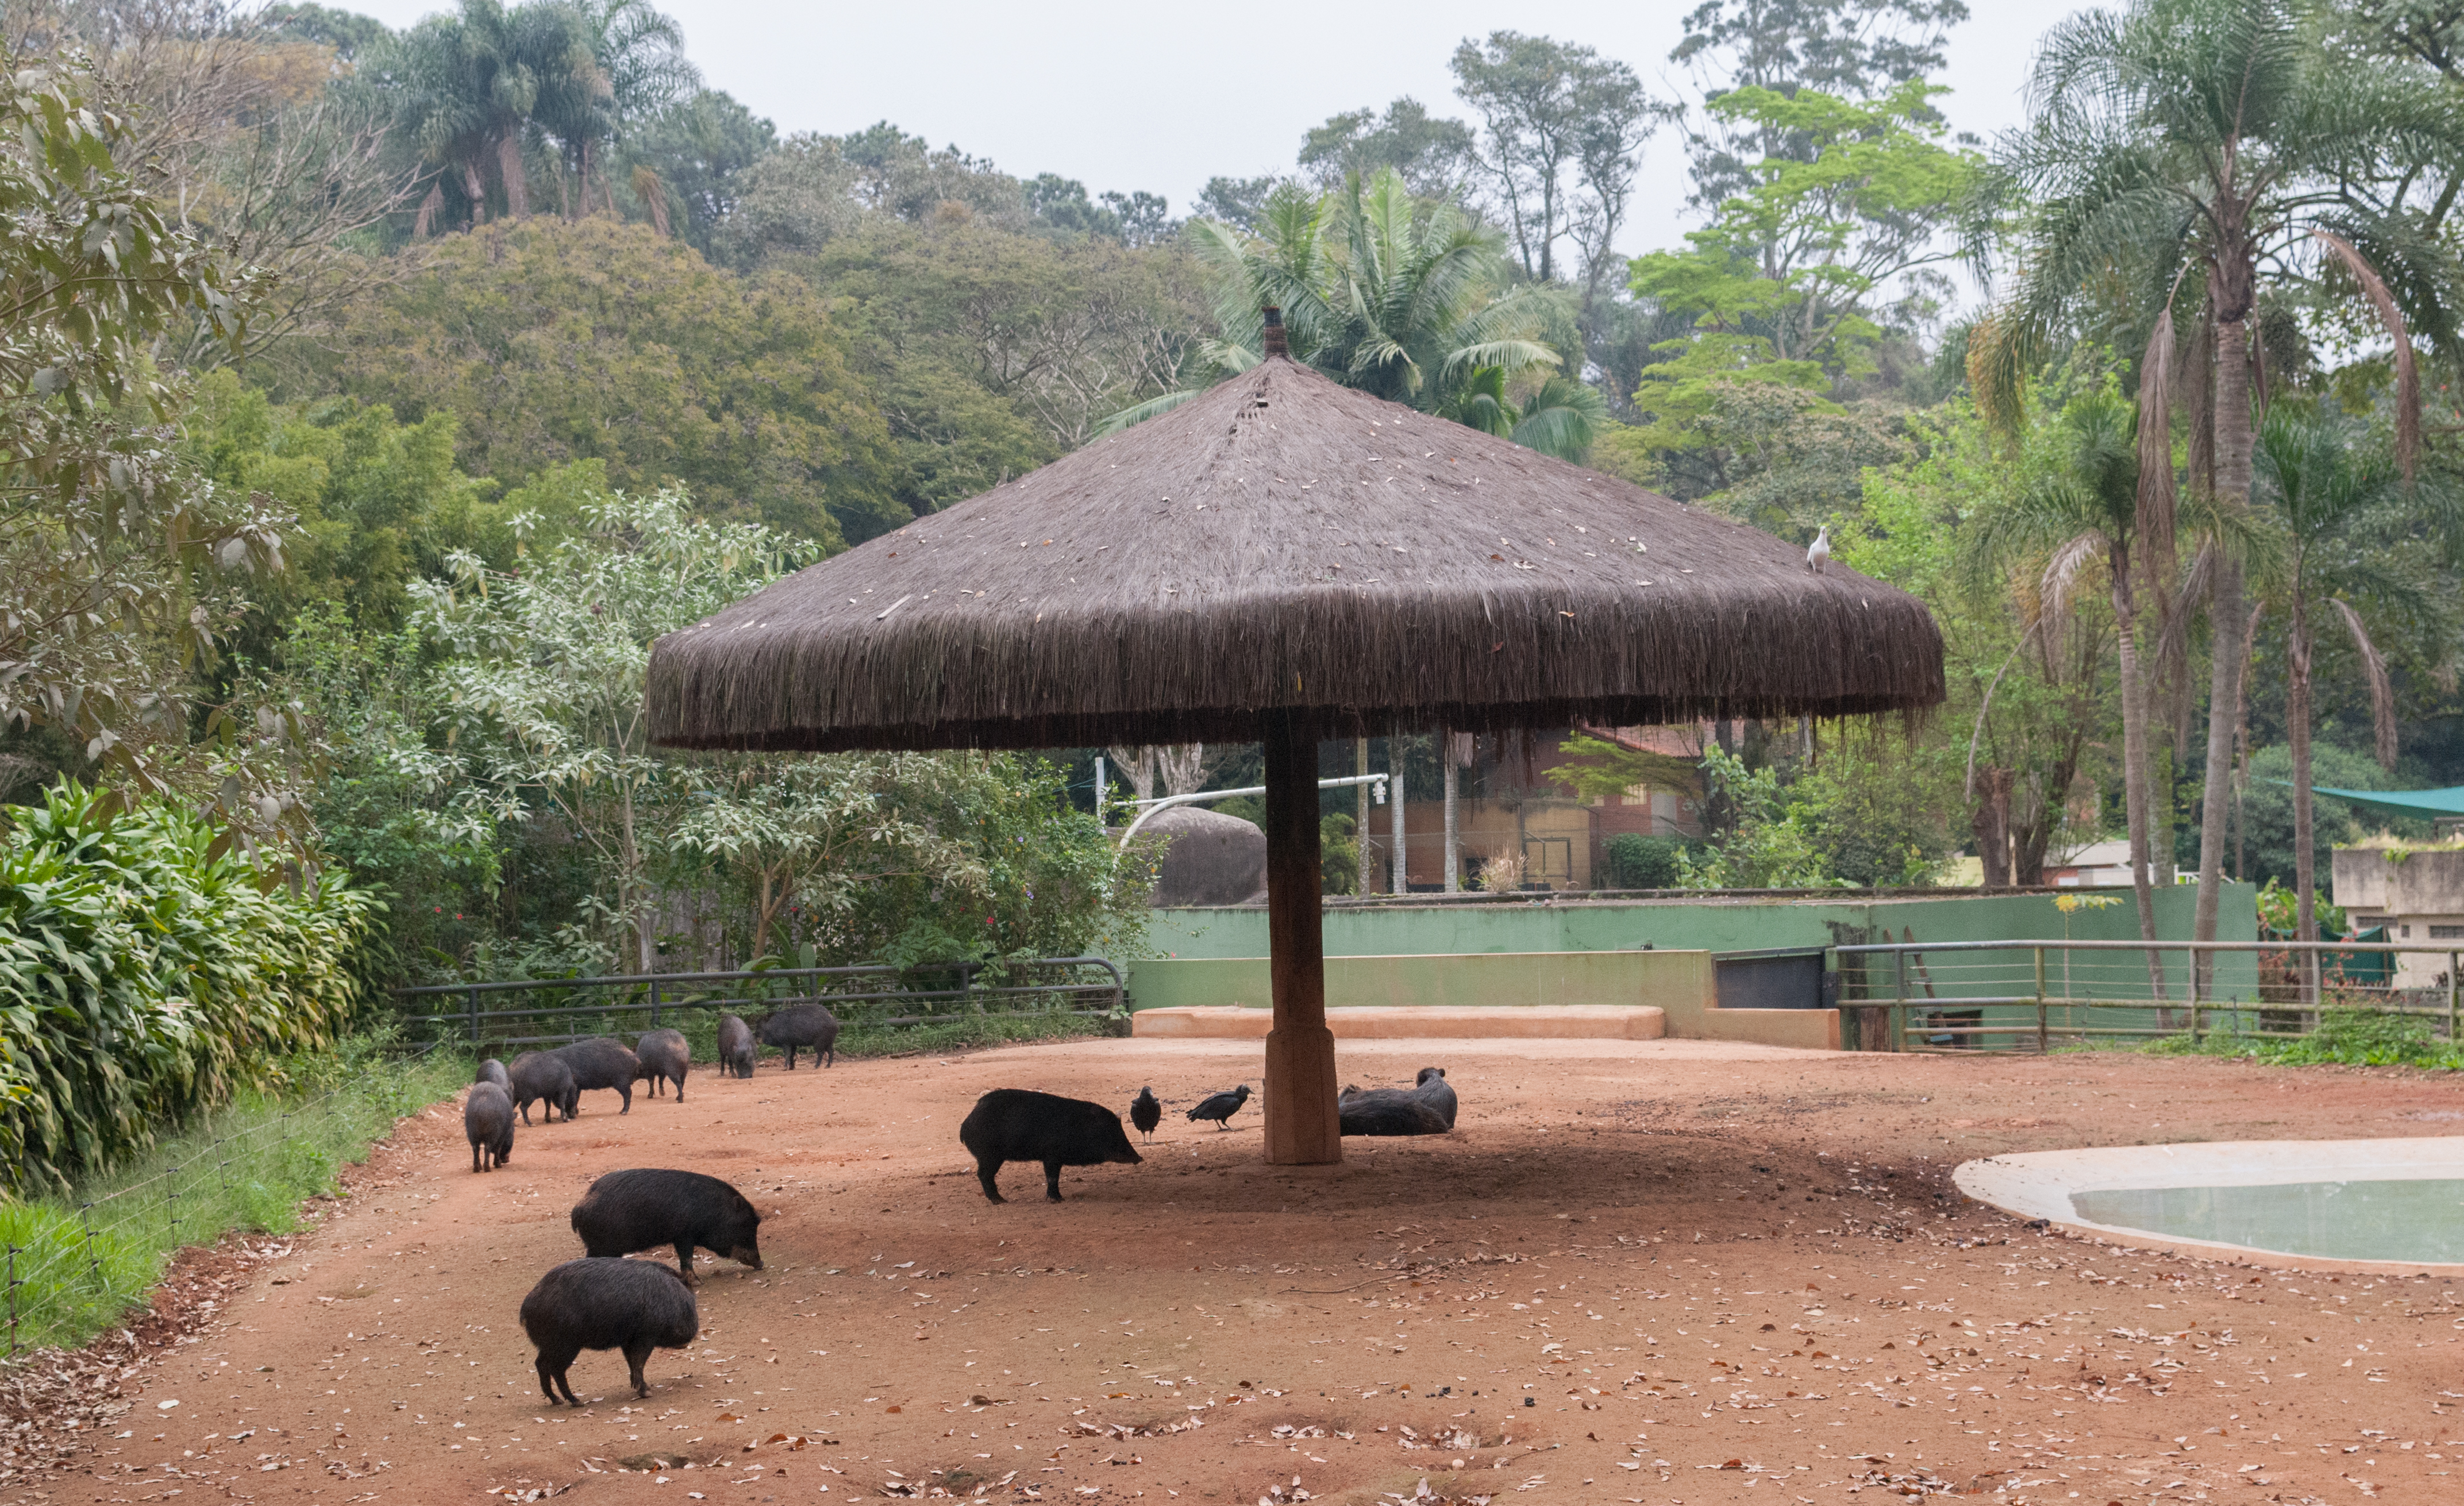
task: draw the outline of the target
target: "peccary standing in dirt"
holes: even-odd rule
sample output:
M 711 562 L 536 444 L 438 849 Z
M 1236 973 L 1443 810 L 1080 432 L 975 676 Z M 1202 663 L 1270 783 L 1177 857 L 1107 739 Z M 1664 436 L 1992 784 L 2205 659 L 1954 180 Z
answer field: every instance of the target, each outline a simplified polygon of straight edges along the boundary
M 587 1257 L 554 1266 L 524 1299 L 518 1313 L 524 1330 L 538 1348 L 536 1366 L 543 1393 L 554 1407 L 561 1387 L 565 1402 L 580 1408 L 567 1377 L 570 1365 L 582 1350 L 621 1349 L 626 1357 L 637 1398 L 649 1395 L 643 1369 L 654 1347 L 687 1348 L 699 1334 L 697 1302 L 692 1290 L 671 1271 L 655 1262 Z
M 510 1080 L 503 1063 L 496 1059 L 491 1058 L 479 1062 L 473 1080 L 475 1082 L 491 1082 L 500 1087 L 510 1088 Z
M 464 1113 L 466 1135 L 472 1147 L 474 1173 L 498 1168 L 508 1162 L 514 1139 L 515 1108 L 506 1087 L 484 1080 L 473 1085 L 467 1096 Z
M 1452 1127 L 1458 1102 L 1440 1067 L 1423 1068 L 1413 1089 L 1362 1089 L 1347 1086 L 1338 1099 L 1340 1132 L 1345 1135 L 1395 1136 L 1447 1133 Z
M 636 1043 L 637 1078 L 650 1080 L 654 1098 L 659 1096 L 663 1083 L 673 1083 L 676 1102 L 681 1103 L 690 1059 L 689 1041 L 681 1032 L 671 1029 L 660 1029 L 643 1035 Z
M 1141 1163 L 1142 1158 L 1130 1143 L 1117 1114 L 1099 1104 L 1029 1090 L 997 1089 L 982 1096 L 959 1128 L 961 1143 L 977 1159 L 979 1182 L 989 1201 L 1004 1202 L 997 1188 L 998 1171 L 1008 1161 L 1042 1162 L 1045 1172 L 1048 1201 L 1062 1201 L 1058 1179 L 1063 1167 Z
M 552 1124 L 560 1113 L 570 1121 L 580 1094 L 570 1066 L 561 1058 L 552 1053 L 528 1052 L 517 1056 L 509 1067 L 510 1093 L 525 1125 L 530 1123 L 529 1106 L 533 1101 L 542 1101 L 542 1121 Z
M 722 1075 L 748 1079 L 753 1078 L 758 1052 L 753 1032 L 741 1018 L 732 1014 L 721 1015 L 717 1030 L 717 1055 Z
M 654 1168 L 612 1171 L 596 1180 L 571 1212 L 571 1224 L 592 1256 L 613 1256 L 671 1245 L 676 1253 L 679 1272 L 688 1283 L 695 1282 L 692 1253 L 697 1247 L 734 1259 L 758 1271 L 763 1267 L 758 1245 L 759 1211 L 752 1203 L 728 1182 L 699 1172 Z
M 640 1076 L 638 1059 L 633 1052 L 620 1042 L 605 1037 L 571 1042 L 549 1053 L 563 1060 L 572 1072 L 578 1099 L 578 1090 L 607 1089 L 618 1091 L 624 1100 L 620 1113 L 629 1113 L 632 1082 Z
M 772 1013 L 763 1019 L 759 1028 L 759 1043 L 785 1048 L 787 1070 L 794 1070 L 798 1049 L 806 1048 L 826 1066 L 834 1064 L 834 1044 L 841 1023 L 825 1006 L 816 1003 L 791 1006 Z

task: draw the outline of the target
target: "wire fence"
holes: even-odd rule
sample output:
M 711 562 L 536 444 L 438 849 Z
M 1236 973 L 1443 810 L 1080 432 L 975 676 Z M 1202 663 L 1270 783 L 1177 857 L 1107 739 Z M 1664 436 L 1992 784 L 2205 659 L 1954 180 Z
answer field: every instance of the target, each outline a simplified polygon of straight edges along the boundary
M 287 1226 L 300 1198 L 326 1186 L 353 1147 L 425 1096 L 407 1088 L 417 1069 L 431 1064 L 448 1043 L 432 1040 L 407 1048 L 388 1072 L 343 1070 L 332 1085 L 298 1100 L 226 1107 L 207 1117 L 179 1158 L 128 1173 L 135 1180 L 92 1184 L 66 1198 L 37 1198 L 0 1208 L 9 1359 L 41 1343 L 76 1341 L 114 1320 L 154 1284 L 170 1256 L 186 1245 L 210 1242 L 234 1227 L 270 1229 Z
M 465 1041 L 473 1051 L 500 1053 L 599 1036 L 631 1036 L 665 1027 L 682 1030 L 703 1051 L 722 1014 L 760 1012 L 811 1003 L 825 1004 L 847 1029 L 927 1026 L 996 1015 L 1117 1015 L 1124 1008 L 1124 979 L 1115 965 L 1101 956 L 1069 957 L 904 969 L 888 965 L 577 977 L 427 986 L 395 990 L 400 1026 L 418 1039 Z
M 2315 1032 L 2325 1010 L 2365 1010 L 2411 1017 L 2453 1044 L 2464 1022 L 2463 948 L 2399 943 L 2296 942 L 2144 943 L 2051 940 L 1922 944 L 1912 941 L 1838 947 L 1839 1003 L 1859 1049 L 1890 1051 L 1971 1050 L 2043 1052 L 2103 1038 L 2143 1039 L 2187 1035 L 2194 1044 L 2213 1035 L 2299 1037 Z

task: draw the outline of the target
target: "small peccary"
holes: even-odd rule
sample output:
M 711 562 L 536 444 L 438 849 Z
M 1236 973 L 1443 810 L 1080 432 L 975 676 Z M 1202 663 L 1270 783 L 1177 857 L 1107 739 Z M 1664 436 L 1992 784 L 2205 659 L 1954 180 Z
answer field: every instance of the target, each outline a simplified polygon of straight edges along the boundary
M 654 1347 L 687 1348 L 699 1334 L 697 1302 L 692 1290 L 671 1271 L 657 1262 L 587 1257 L 556 1266 L 542 1277 L 521 1303 L 518 1318 L 538 1351 L 536 1365 L 543 1394 L 556 1406 L 560 1386 L 566 1404 L 582 1406 L 569 1385 L 568 1368 L 582 1350 L 622 1349 L 630 1367 L 630 1377 L 637 1398 L 649 1396 L 643 1368 Z
M 473 1173 L 497 1168 L 508 1162 L 514 1139 L 515 1110 L 508 1089 L 496 1083 L 483 1080 L 472 1086 L 465 1102 L 465 1130 L 472 1148 Z
M 751 1202 L 728 1182 L 702 1173 L 673 1169 L 646 1168 L 612 1171 L 596 1180 L 571 1212 L 571 1223 L 591 1256 L 615 1256 L 670 1245 L 675 1249 L 680 1276 L 689 1283 L 695 1283 L 692 1254 L 696 1247 L 730 1257 L 757 1271 L 763 1267 L 757 1240 L 760 1214 Z
M 1348 1090 L 1338 1101 L 1340 1134 L 1347 1136 L 1402 1136 L 1445 1133 L 1449 1127 L 1439 1110 L 1401 1089 Z
M 676 1101 L 681 1104 L 690 1059 L 689 1042 L 682 1033 L 673 1029 L 662 1029 L 644 1034 L 636 1043 L 637 1078 L 651 1080 L 653 1097 L 659 1096 L 663 1083 L 672 1082 Z
M 607 1089 L 618 1091 L 624 1100 L 620 1113 L 629 1113 L 632 1082 L 640 1076 L 638 1059 L 630 1048 L 605 1037 L 571 1042 L 549 1053 L 564 1061 L 572 1072 L 577 1094 L 580 1090 Z
M 542 1101 L 542 1121 L 552 1124 L 560 1113 L 570 1121 L 579 1094 L 570 1066 L 554 1053 L 527 1052 L 517 1057 L 509 1067 L 510 1092 L 525 1125 L 529 1124 L 529 1106 L 533 1101 Z
M 500 1087 L 510 1088 L 510 1080 L 503 1063 L 496 1059 L 491 1058 L 479 1062 L 473 1082 L 492 1082 Z
M 758 1051 L 753 1032 L 741 1018 L 732 1013 L 721 1015 L 717 1030 L 717 1055 L 722 1075 L 748 1079 L 753 1078 Z
M 817 1002 L 787 1007 L 766 1015 L 759 1027 L 759 1042 L 786 1049 L 786 1070 L 794 1070 L 798 1049 L 806 1048 L 826 1066 L 834 1064 L 834 1044 L 841 1023 L 826 1007 Z
M 1029 1090 L 999 1089 L 983 1094 L 959 1128 L 961 1143 L 977 1159 L 979 1182 L 989 1202 L 1003 1203 L 996 1184 L 1001 1168 L 1008 1161 L 1042 1162 L 1045 1171 L 1048 1201 L 1062 1201 L 1058 1179 L 1063 1167 L 1141 1163 L 1142 1158 L 1130 1143 L 1117 1115 L 1099 1104 Z

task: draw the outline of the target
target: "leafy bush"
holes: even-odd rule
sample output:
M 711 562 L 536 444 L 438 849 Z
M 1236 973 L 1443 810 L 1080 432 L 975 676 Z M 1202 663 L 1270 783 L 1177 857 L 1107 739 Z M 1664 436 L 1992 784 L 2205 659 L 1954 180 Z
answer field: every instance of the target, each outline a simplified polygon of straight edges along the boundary
M 2438 1037 L 2429 1017 L 2370 1009 L 2331 1007 L 2321 1010 L 2317 1028 L 2305 1037 L 2248 1037 L 2218 1030 L 2194 1042 L 2186 1033 L 2151 1041 L 2142 1049 L 2150 1054 L 2245 1057 L 2267 1064 L 2407 1065 L 2464 1069 L 2464 1051 Z
M 230 1101 L 237 1090 L 279 1084 L 282 1059 L 330 1045 L 363 996 L 351 955 L 369 928 L 376 902 L 334 876 L 296 890 L 270 879 L 194 813 L 158 801 L 116 812 L 113 797 L 72 785 L 50 790 L 42 805 L 9 808 L 11 825 L 0 839 L 0 1192 L 60 1189 L 77 1177 L 110 1170 L 154 1144 L 157 1134 Z
M 1619 889 L 1651 889 L 1678 887 L 1686 862 L 1700 845 L 1678 837 L 1622 834 L 1609 839 L 1605 851 L 1607 871 L 1605 887 Z
M 1801 808 L 1785 803 L 1773 769 L 1749 770 L 1742 760 L 1715 746 L 1705 750 L 1704 769 L 1710 787 L 1732 801 L 1738 816 L 1733 831 L 1700 862 L 1688 854 L 1681 863 L 1682 885 L 1690 889 L 1837 887 L 1839 883 L 1828 873 Z

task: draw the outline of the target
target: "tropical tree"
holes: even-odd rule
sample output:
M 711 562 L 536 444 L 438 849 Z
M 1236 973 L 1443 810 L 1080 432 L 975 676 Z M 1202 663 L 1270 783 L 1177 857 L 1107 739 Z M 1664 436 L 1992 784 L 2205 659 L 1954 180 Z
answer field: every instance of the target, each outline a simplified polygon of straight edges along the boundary
M 2212 490 L 2228 525 L 2250 498 L 2255 415 L 2252 374 L 2260 358 L 2251 327 L 2267 282 L 2299 282 L 2348 297 L 2357 289 L 2395 337 L 2400 435 L 2417 432 L 2419 404 L 2407 324 L 2453 346 L 2449 258 L 2398 199 L 2384 202 L 2361 187 L 2409 164 L 2464 159 L 2464 120 L 2436 79 L 2404 61 L 2319 46 L 2294 0 L 2138 0 L 2123 11 L 2088 11 L 2054 27 L 2035 59 L 2030 125 L 2000 140 L 1983 204 L 2013 219 L 2021 274 L 1969 338 L 1968 369 L 1981 407 L 2003 423 L 2018 421 L 2021 389 L 2059 328 L 2114 324 L 2148 333 L 2139 395 L 2151 411 L 2170 399 L 2174 309 L 2196 314 L 2183 390 L 2190 420 L 2190 486 Z M 2234 549 L 2211 542 L 2206 580 L 2212 646 L 2195 937 L 2213 939 L 2223 871 L 2234 721 L 2242 673 L 2243 564 Z M 2150 471 L 2142 559 L 2161 609 L 2171 585 L 2172 486 Z M 2143 423 L 2152 447 L 2167 425 Z
M 1399 173 L 1391 170 L 1321 196 L 1286 184 L 1270 197 L 1258 236 L 1216 221 L 1194 221 L 1187 233 L 1199 259 L 1216 276 L 1215 316 L 1223 337 L 1202 343 L 1199 354 L 1221 376 L 1247 370 L 1263 359 L 1263 309 L 1280 308 L 1293 356 L 1337 381 L 1399 404 L 1448 416 L 1566 459 L 1580 460 L 1605 409 L 1587 387 L 1544 380 L 1562 360 L 1546 337 L 1566 323 L 1564 305 L 1544 289 L 1509 286 L 1501 235 L 1448 203 L 1417 199 Z M 1115 414 L 1106 426 L 1115 429 L 1176 406 L 1199 389 L 1182 389 Z M 1507 396 L 1512 383 L 1537 387 L 1519 406 Z
M 2136 412 L 2114 385 L 2081 395 L 2066 404 L 2042 443 L 2050 465 L 2006 504 L 1982 516 L 1969 542 L 1972 566 L 1997 574 L 2023 560 L 2039 569 L 2040 631 L 2057 642 L 2078 576 L 2094 563 L 2101 562 L 2113 615 L 2123 706 L 2124 797 L 2132 880 L 2143 938 L 2156 940 L 2152 889 L 2146 696 L 2138 638 L 2140 606 L 2132 557 L 2140 542 L 2140 458 Z M 2161 964 L 2149 953 L 2151 978 L 2160 998 L 2165 991 Z
M 436 176 L 417 212 L 415 233 L 425 235 L 453 207 L 459 220 L 476 224 L 490 209 L 489 174 L 495 176 L 495 206 L 517 220 L 531 215 L 532 206 L 524 150 L 541 111 L 569 120 L 582 100 L 606 90 L 580 11 L 549 0 L 508 7 L 497 0 L 461 0 L 459 13 L 430 15 L 381 51 L 378 69 L 395 92 L 400 118 Z
M 2409 487 L 2394 457 L 2343 415 L 2322 407 L 2288 403 L 2276 406 L 2259 428 L 2254 458 L 2258 493 L 2268 504 L 2280 539 L 2281 562 L 2263 591 L 2281 607 L 2288 673 L 2286 717 L 2292 767 L 2298 940 L 2316 940 L 2311 691 L 2318 619 L 2330 613 L 2348 637 L 2369 691 L 2377 763 L 2392 772 L 2399 753 L 2393 688 L 2387 656 L 2374 641 L 2371 625 L 2408 624 L 2420 637 L 2441 642 L 2453 616 L 2449 592 L 2439 589 L 2438 554 L 2452 548 L 2464 517 L 2443 478 Z

